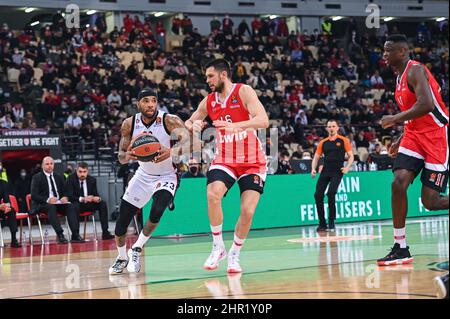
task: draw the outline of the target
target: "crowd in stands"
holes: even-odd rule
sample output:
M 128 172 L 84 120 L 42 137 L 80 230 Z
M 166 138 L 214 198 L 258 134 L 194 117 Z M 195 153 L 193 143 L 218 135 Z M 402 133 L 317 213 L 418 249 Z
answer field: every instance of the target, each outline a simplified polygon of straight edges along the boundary
M 381 28 L 370 33 L 358 32 L 353 18 L 348 24 L 346 35 L 338 38 L 334 36 L 331 21 L 325 21 L 321 30 L 289 30 L 285 18 L 269 19 L 255 18 L 251 22 L 234 20 L 227 15 L 223 18 L 215 16 L 211 21 L 210 34 L 200 34 L 188 16 L 173 18 L 170 30 L 165 29 L 162 20 L 156 23 L 127 15 L 123 21 L 123 27 L 107 32 L 104 17 L 100 15 L 94 25 L 80 29 L 66 29 L 62 16 L 56 15 L 53 23 L 36 33 L 31 30 L 13 31 L 4 23 L 0 30 L 0 105 L 0 129 L 27 129 L 43 128 L 52 133 L 79 135 L 84 142 L 97 141 L 100 147 L 109 147 L 117 151 L 120 135 L 120 127 L 123 119 L 136 113 L 136 95 L 144 86 L 158 89 L 161 108 L 186 120 L 208 92 L 201 67 L 217 57 L 223 57 L 232 63 L 232 81 L 247 83 L 256 90 L 269 115 L 271 126 L 279 129 L 279 154 L 274 156 L 279 165 L 278 173 L 292 173 L 287 163 L 292 158 L 307 159 L 313 156 L 317 142 L 326 135 L 324 128 L 327 119 L 337 119 L 341 125 L 342 133 L 349 138 L 358 161 L 367 161 L 372 153 L 385 153 L 393 135 L 399 134 L 400 126 L 384 131 L 377 122 L 385 114 L 393 114 L 398 111 L 393 94 L 395 86 L 395 75 L 382 58 L 383 45 L 387 35 L 404 32 L 400 26 L 382 24 Z M 417 24 L 417 37 L 412 40 L 412 57 L 426 64 L 441 85 L 444 101 L 448 101 L 448 21 L 440 24 Z M 183 38 L 175 48 L 166 38 L 168 34 Z

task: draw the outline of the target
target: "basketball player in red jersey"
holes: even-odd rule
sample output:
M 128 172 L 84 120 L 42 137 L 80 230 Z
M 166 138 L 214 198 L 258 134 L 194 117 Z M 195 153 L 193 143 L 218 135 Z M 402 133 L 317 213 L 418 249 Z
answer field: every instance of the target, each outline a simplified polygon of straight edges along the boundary
M 439 195 L 445 191 L 448 179 L 448 159 L 449 153 L 447 135 L 449 117 L 448 116 L 448 109 L 441 98 L 439 85 L 427 67 L 416 61 L 409 59 L 409 48 L 406 37 L 402 35 L 393 35 L 388 37 L 384 45 L 383 59 L 398 72 L 395 97 L 401 112 L 394 115 L 383 116 L 381 120 L 382 127 L 386 128 L 405 123 L 403 135 L 392 144 L 388 154 L 395 158 L 393 170 L 395 175 L 392 184 L 392 207 L 395 245 L 387 256 L 378 260 L 378 266 L 412 263 L 413 259 L 406 244 L 405 222 L 407 213 L 407 189 L 422 170 L 421 178 L 422 186 L 421 199 L 425 208 L 429 210 L 440 210 L 449 209 L 449 197 Z
M 221 58 L 211 62 L 205 66 L 206 81 L 212 91 L 206 98 L 201 101 L 198 108 L 186 122 L 185 126 L 196 134 L 203 128 L 202 122 L 208 115 L 216 128 L 216 156 L 207 174 L 207 190 L 208 212 L 213 238 L 213 247 L 210 255 L 204 264 L 204 268 L 208 270 L 214 270 L 227 255 L 222 237 L 223 213 L 221 203 L 222 199 L 235 182 L 238 181 L 241 195 L 241 207 L 240 216 L 235 228 L 234 241 L 228 255 L 228 264 L 227 273 L 237 273 L 242 271 L 239 262 L 240 250 L 249 232 L 256 207 L 263 191 L 266 174 L 266 167 L 265 154 L 261 144 L 257 137 L 256 130 L 260 128 L 267 128 L 269 124 L 268 116 L 255 91 L 248 85 L 230 82 L 231 74 L 229 63 Z

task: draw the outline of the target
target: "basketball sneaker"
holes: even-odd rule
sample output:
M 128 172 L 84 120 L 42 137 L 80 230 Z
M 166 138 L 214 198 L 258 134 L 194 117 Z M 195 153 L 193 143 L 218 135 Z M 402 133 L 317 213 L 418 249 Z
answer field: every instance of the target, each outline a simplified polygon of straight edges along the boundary
M 239 263 L 239 255 L 234 253 L 230 253 L 228 258 L 228 262 L 227 273 L 241 273 L 242 271 L 241 267 Z
M 434 278 L 434 283 L 437 290 L 437 297 L 441 299 L 447 299 L 449 298 L 448 294 L 449 284 L 448 279 L 449 275 L 448 273 L 442 276 L 438 276 Z
M 128 263 L 128 259 L 120 259 L 120 256 L 118 256 L 115 261 L 113 265 L 109 268 L 109 274 L 112 275 L 117 275 L 122 274 L 124 269 L 127 267 Z
M 140 256 L 143 248 L 137 247 L 134 248 L 128 250 L 128 252 L 129 262 L 127 268 L 128 272 L 133 273 L 137 273 L 139 272 L 141 268 L 140 261 Z
M 317 227 L 316 231 L 319 232 L 326 232 L 327 230 L 328 229 L 326 224 L 321 224 Z
M 410 254 L 408 245 L 406 248 L 400 248 L 400 244 L 399 243 L 395 243 L 390 252 L 390 253 L 383 258 L 377 260 L 377 265 L 381 266 L 400 265 L 412 263 L 414 259 Z
M 203 268 L 207 270 L 213 270 L 217 268 L 219 264 L 219 262 L 226 258 L 227 254 L 225 247 L 217 245 L 218 244 L 213 244 L 213 247 L 211 253 L 208 258 L 205 262 Z

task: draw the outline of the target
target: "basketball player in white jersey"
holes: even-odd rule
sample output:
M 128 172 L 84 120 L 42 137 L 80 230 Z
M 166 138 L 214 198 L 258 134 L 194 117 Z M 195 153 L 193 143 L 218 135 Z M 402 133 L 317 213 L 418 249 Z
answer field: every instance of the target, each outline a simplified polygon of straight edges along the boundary
M 185 138 L 189 138 L 189 134 L 185 129 L 184 123 L 179 117 L 157 110 L 157 93 L 149 89 L 143 89 L 138 96 L 138 108 L 140 112 L 134 116 L 125 119 L 122 125 L 118 159 L 121 164 L 125 164 L 132 160 L 138 160 L 130 148 L 131 140 L 138 135 L 146 132 L 151 134 L 157 138 L 161 145 L 161 150 L 152 162 L 139 162 L 139 167 L 129 184 L 121 201 L 120 214 L 116 223 L 115 238 L 119 254 L 109 271 L 111 275 L 121 274 L 126 266 L 129 273 L 136 273 L 140 271 L 140 256 L 143 247 L 157 226 L 164 211 L 173 201 L 178 184 L 178 178 L 171 157 L 171 133 L 177 129 L 176 134 L 179 142 L 185 142 Z M 153 199 L 150 215 L 143 228 L 137 240 L 127 254 L 126 245 L 126 236 L 127 228 L 137 211 L 143 207 L 152 197 Z

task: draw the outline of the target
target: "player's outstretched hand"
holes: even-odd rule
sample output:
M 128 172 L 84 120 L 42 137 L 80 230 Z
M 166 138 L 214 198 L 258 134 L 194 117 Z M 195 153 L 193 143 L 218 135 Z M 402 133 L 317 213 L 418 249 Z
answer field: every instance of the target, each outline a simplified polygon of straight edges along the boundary
M 160 151 L 159 151 L 157 156 L 155 157 L 153 161 L 154 163 L 158 163 L 163 161 L 167 159 L 171 156 L 171 149 L 161 146 L 161 147 Z

